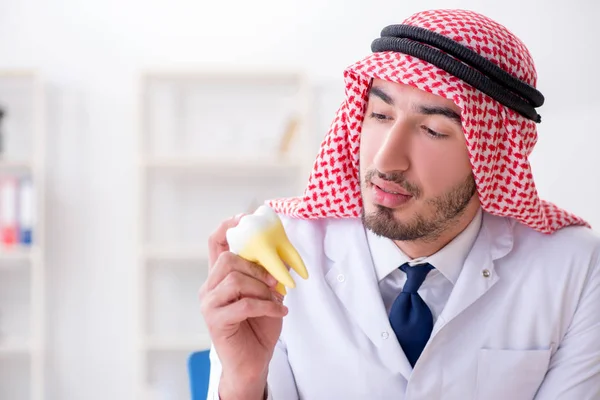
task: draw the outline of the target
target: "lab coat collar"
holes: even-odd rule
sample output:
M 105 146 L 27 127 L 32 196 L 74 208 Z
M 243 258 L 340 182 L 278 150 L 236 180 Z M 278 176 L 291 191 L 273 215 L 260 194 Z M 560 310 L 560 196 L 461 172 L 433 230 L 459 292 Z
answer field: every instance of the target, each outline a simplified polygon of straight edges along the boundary
M 375 346 L 381 347 L 386 337 L 394 335 L 378 285 L 378 280 L 368 246 L 366 234 L 360 219 L 331 220 L 324 241 L 325 255 L 330 261 L 326 279 L 331 289 L 338 297 L 353 319 Z M 487 292 L 500 279 L 494 270 L 494 261 L 509 253 L 513 245 L 512 227 L 508 219 L 491 215 L 484 211 L 481 229 L 467 258 L 446 306 L 435 324 L 432 334 L 432 339 L 448 323 Z M 400 373 L 407 378 L 411 375 L 412 369 L 399 345 L 391 351 L 387 348 L 381 355 L 383 361 L 391 371 Z
M 510 252 L 513 246 L 513 233 L 510 219 L 492 215 L 484 212 L 482 227 L 474 245 L 467 257 L 462 269 L 444 309 L 439 317 L 433 330 L 432 337 L 436 334 L 448 323 L 481 297 L 498 282 L 499 277 L 495 270 L 494 261 L 503 257 Z
M 456 283 L 465 260 L 471 249 L 480 230 L 482 218 L 482 210 L 478 209 L 474 217 L 465 229 L 444 247 L 431 256 L 412 259 L 407 255 L 391 240 L 377 235 L 370 230 L 366 230 L 367 237 L 373 260 L 378 281 L 382 281 L 388 275 L 405 263 L 412 265 L 424 263 L 429 263 L 447 279 L 454 285 Z

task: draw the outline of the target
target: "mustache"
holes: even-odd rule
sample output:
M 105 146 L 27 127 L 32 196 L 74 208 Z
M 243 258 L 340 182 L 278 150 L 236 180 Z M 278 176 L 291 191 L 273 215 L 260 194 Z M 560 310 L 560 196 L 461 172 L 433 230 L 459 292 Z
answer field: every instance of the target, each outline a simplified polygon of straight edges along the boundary
M 394 183 L 399 185 L 414 197 L 417 198 L 420 196 L 421 192 L 418 186 L 410 183 L 406 179 L 403 173 L 400 172 L 382 173 L 376 170 L 371 169 L 365 173 L 365 184 L 370 184 L 371 180 L 375 177 L 377 177 L 388 182 Z

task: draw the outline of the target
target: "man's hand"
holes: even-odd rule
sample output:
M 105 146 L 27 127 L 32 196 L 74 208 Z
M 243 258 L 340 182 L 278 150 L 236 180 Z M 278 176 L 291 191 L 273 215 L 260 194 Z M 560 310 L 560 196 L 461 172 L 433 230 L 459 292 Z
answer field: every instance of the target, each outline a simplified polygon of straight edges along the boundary
M 236 226 L 241 216 L 224 221 L 209 239 L 209 275 L 200 290 L 201 311 L 207 324 L 212 341 L 222 365 L 222 374 L 219 387 L 219 394 L 223 400 L 234 399 L 263 399 L 265 389 L 269 364 L 276 344 L 281 332 L 283 316 L 287 315 L 287 309 L 282 303 L 282 297 L 274 290 L 277 282 L 266 270 L 259 265 L 249 262 L 230 252 L 226 239 L 226 229 Z

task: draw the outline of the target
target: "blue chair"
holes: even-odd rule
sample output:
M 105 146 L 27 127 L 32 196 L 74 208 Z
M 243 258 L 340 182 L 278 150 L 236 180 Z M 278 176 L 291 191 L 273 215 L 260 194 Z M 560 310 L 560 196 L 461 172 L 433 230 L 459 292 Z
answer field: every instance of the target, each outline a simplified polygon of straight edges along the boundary
M 210 350 L 203 350 L 191 354 L 188 359 L 188 372 L 191 395 L 191 400 L 206 400 L 208 392 L 210 369 L 210 360 L 209 358 Z

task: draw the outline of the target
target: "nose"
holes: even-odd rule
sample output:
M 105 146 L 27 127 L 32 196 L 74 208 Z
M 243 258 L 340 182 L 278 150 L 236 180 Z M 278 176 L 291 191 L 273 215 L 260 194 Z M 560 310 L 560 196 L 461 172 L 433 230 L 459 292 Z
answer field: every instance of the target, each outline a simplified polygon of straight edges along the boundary
M 410 165 L 411 133 L 407 123 L 399 118 L 389 129 L 385 134 L 382 140 L 380 147 L 375 155 L 373 162 L 375 168 L 382 173 L 387 173 L 397 171 L 405 171 L 409 169 Z

